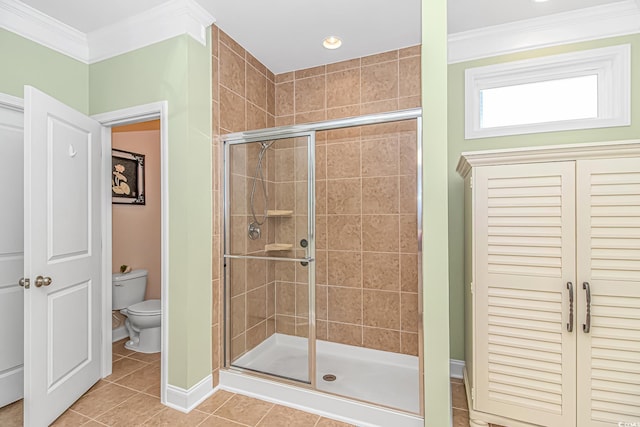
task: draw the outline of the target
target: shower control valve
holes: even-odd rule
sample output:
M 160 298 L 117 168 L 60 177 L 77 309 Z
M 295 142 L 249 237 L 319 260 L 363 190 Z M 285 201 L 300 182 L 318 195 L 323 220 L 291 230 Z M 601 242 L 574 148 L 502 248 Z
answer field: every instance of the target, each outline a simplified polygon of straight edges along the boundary
M 256 240 L 260 238 L 261 234 L 261 230 L 259 225 L 254 222 L 253 222 L 249 224 L 248 229 L 248 235 L 249 239 L 254 240 Z

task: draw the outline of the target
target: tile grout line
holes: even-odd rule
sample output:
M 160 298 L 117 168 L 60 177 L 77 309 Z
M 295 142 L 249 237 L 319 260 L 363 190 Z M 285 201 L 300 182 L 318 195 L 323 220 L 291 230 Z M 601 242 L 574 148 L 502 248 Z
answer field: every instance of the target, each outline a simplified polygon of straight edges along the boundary
M 269 408 L 265 414 L 261 417 L 255 425 L 256 426 L 258 426 L 267 416 L 276 406 L 276 404 L 272 404 L 271 408 Z

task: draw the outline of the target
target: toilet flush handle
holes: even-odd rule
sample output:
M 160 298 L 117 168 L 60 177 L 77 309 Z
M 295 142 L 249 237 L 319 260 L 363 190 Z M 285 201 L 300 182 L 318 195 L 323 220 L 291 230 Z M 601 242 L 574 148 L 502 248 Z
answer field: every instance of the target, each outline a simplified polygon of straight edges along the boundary
M 52 283 L 52 279 L 49 277 L 37 276 L 36 278 L 35 285 L 36 287 L 40 287 L 44 285 L 44 286 L 48 286 Z

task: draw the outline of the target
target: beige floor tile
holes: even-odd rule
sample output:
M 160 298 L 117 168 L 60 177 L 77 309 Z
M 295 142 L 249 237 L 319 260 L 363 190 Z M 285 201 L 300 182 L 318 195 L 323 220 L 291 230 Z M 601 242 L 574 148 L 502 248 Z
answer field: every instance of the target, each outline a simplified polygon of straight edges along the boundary
M 95 418 L 115 407 L 134 395 L 134 391 L 128 389 L 115 384 L 108 384 L 95 391 L 85 395 L 72 405 L 71 409 L 81 414 L 91 418 Z
M 131 352 L 127 357 L 144 362 L 148 363 L 159 362 L 161 359 L 161 354 L 160 352 L 156 353 L 149 353 Z
M 109 384 L 111 384 L 111 382 L 104 380 L 101 379 L 90 388 L 85 394 L 87 394 L 95 391 Z
M 334 420 L 327 418 L 320 418 L 320 419 L 316 425 L 316 427 L 357 427 L 350 424 L 335 420 Z
M 160 366 L 154 365 L 147 365 L 115 381 L 115 383 L 138 391 L 144 391 L 157 384 L 159 388 L 160 380 Z
M 161 411 L 145 422 L 144 426 L 165 427 L 184 427 L 197 426 L 209 416 L 209 414 L 196 410 L 193 410 L 187 414 L 170 408 L 166 408 Z
M 22 427 L 23 421 L 23 399 L 15 402 L 4 407 L 0 408 L 0 426 L 7 427 Z
M 137 392 L 134 396 L 96 418 L 97 421 L 110 426 L 139 426 L 165 408 L 156 398 L 146 395 Z
M 452 407 L 458 409 L 468 410 L 467 400 L 466 397 L 465 388 L 463 384 L 453 383 L 451 384 L 452 400 Z
M 246 424 L 240 424 L 230 420 L 213 415 L 211 415 L 203 422 L 198 427 L 246 427 Z
M 104 427 L 105 425 L 94 420 L 90 420 L 90 421 L 83 425 L 82 427 Z
M 468 411 L 464 410 L 457 409 L 453 409 L 453 427 L 467 427 L 469 426 L 469 422 Z
M 308 427 L 314 427 L 320 417 L 319 416 L 291 408 L 286 407 L 279 405 L 275 405 L 262 419 L 258 424 L 258 427 L 280 427 L 285 426 Z
M 215 412 L 215 415 L 224 418 L 248 425 L 255 426 L 274 405 L 274 404 L 249 397 L 241 395 L 235 395 L 230 399 Z
M 146 363 L 126 357 L 112 363 L 112 374 L 105 379 L 108 381 L 116 381 L 131 373 L 148 365 Z
M 91 419 L 72 410 L 68 410 L 59 417 L 59 418 L 55 420 L 51 427 L 74 427 L 83 425 L 92 420 Z
M 224 390 L 218 390 L 211 396 L 198 406 L 196 409 L 210 414 L 214 413 L 217 410 L 232 397 L 234 396 L 234 394 Z
M 128 338 L 125 338 L 125 339 L 115 342 L 112 345 L 112 353 L 114 356 L 117 355 L 125 356 L 130 354 L 134 352 L 125 348 L 124 349 L 124 344 L 127 342 Z
M 157 382 L 143 390 L 142 392 L 151 396 L 155 397 L 159 399 L 161 397 L 161 393 L 160 380 L 158 377 Z

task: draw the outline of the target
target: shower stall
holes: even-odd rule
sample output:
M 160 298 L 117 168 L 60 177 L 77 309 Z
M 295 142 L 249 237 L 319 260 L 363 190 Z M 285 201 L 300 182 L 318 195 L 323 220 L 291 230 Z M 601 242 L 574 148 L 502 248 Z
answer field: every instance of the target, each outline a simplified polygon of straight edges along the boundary
M 421 242 L 421 110 L 417 109 L 224 135 L 224 298 L 225 368 L 219 379 L 226 388 L 322 413 L 361 425 L 422 426 L 422 326 L 420 254 Z

